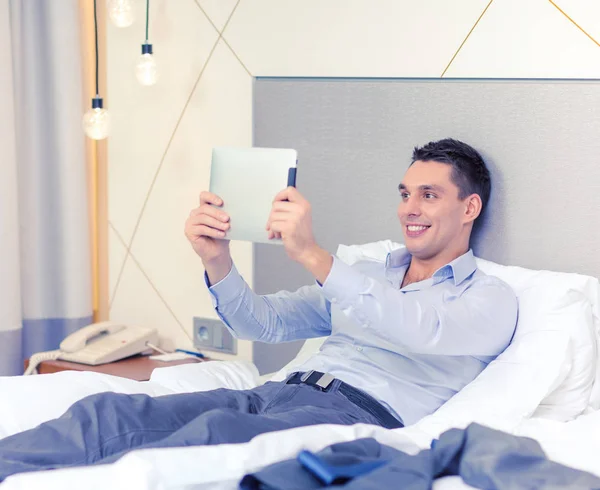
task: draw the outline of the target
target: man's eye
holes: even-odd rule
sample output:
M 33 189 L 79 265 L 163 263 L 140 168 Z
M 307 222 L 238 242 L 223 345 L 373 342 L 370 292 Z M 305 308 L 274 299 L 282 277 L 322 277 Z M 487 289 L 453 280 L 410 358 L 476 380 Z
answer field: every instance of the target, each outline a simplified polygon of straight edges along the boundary
M 402 199 L 407 199 L 409 196 L 410 195 L 406 192 L 401 192 L 400 194 Z
M 435 199 L 437 196 L 435 194 L 431 193 L 425 193 L 425 195 L 424 195 L 426 199 Z

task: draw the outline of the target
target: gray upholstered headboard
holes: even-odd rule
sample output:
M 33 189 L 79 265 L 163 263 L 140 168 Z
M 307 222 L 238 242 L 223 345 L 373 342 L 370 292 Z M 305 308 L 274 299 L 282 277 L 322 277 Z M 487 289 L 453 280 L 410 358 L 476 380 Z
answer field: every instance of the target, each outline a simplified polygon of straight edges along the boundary
M 254 146 L 296 148 L 299 154 L 297 187 L 312 203 L 316 236 L 319 244 L 334 252 L 339 243 L 361 243 L 384 239 L 403 241 L 395 213 L 399 198 L 397 187 L 409 163 L 413 147 L 446 137 L 461 139 L 480 150 L 492 172 L 493 188 L 490 206 L 472 242 L 476 255 L 499 263 L 600 276 L 600 81 L 530 80 L 360 79 L 298 79 L 265 78 L 254 81 Z M 281 289 L 294 289 L 313 280 L 308 274 L 287 259 L 282 248 L 258 244 L 255 248 L 254 281 L 256 292 L 265 293 Z M 282 366 L 298 349 L 299 345 L 279 346 L 256 346 L 260 353 L 255 357 L 262 372 Z

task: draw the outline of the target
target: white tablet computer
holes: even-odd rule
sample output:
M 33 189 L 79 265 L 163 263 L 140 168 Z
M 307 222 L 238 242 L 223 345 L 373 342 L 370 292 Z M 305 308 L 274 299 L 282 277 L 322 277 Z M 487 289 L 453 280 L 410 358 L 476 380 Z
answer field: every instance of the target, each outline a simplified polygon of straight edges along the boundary
M 269 217 L 274 197 L 289 185 L 295 186 L 295 177 L 297 161 L 297 152 L 292 149 L 254 148 L 233 148 L 219 147 L 213 149 L 211 162 L 210 191 L 223 199 L 222 209 L 230 215 L 230 227 L 224 239 L 249 241 L 260 243 L 281 243 L 281 240 L 269 240 L 265 227 Z

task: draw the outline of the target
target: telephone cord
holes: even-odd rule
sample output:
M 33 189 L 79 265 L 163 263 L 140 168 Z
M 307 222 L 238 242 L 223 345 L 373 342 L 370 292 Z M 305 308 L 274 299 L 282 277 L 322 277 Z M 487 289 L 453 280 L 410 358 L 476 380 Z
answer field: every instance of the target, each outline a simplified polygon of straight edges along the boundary
M 40 363 L 46 361 L 59 359 L 60 355 L 64 353 L 59 350 L 54 350 L 52 351 L 42 352 L 34 354 L 30 357 L 28 366 L 24 373 L 24 376 L 35 374 L 37 374 L 37 368 Z

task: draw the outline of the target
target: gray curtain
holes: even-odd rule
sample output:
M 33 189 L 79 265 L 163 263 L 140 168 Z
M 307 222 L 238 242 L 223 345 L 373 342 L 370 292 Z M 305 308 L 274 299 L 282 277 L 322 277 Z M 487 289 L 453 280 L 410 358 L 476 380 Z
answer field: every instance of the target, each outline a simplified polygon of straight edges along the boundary
M 14 375 L 23 373 L 23 360 L 34 352 L 55 349 L 66 335 L 92 321 L 91 253 L 84 137 L 81 127 L 81 118 L 84 113 L 78 0 L 12 0 L 0 4 L 0 99 L 3 105 L 0 117 L 1 142 L 0 179 L 0 375 Z

